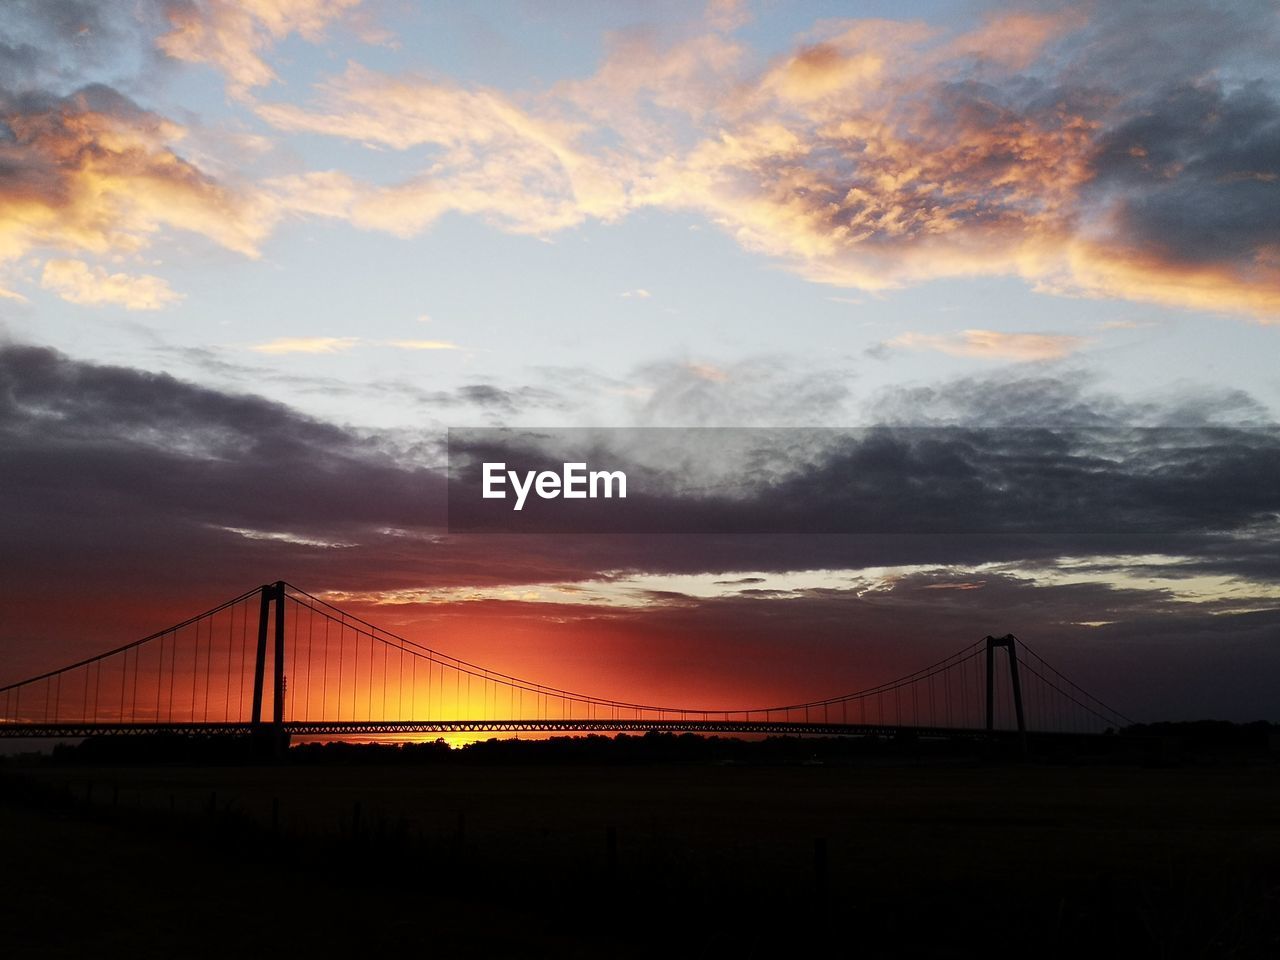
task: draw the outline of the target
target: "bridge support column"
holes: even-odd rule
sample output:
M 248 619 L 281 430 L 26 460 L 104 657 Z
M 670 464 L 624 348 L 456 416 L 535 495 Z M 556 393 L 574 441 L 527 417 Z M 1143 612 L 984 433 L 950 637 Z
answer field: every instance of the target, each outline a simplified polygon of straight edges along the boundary
M 274 663 L 273 722 L 276 727 L 282 730 L 284 719 L 285 681 L 285 608 L 284 581 L 278 581 L 271 587 L 275 606 L 274 631 Z
M 278 758 L 283 757 L 288 745 L 288 736 L 284 728 L 284 711 L 286 695 L 285 650 L 285 581 L 277 581 L 272 587 L 275 607 L 274 630 L 274 663 L 273 736 L 274 752 Z
M 272 586 L 264 585 L 261 590 L 259 622 L 257 640 L 251 720 L 252 726 L 256 734 L 261 725 L 262 701 L 263 697 L 268 629 Z
M 262 751 L 280 758 L 287 747 L 288 736 L 284 729 L 284 704 L 286 692 L 285 669 L 285 604 L 284 581 L 279 581 L 261 588 L 261 592 L 251 720 L 252 737 Z M 266 677 L 266 664 L 269 627 L 272 621 L 271 609 L 274 603 L 273 685 L 272 718 L 269 725 L 263 722 L 262 706 Z
M 986 731 L 991 734 L 994 730 L 994 716 L 995 712 L 994 691 L 995 670 L 994 665 L 995 650 L 999 647 L 1006 649 L 1010 672 L 1011 688 L 1013 697 L 1016 723 L 1019 739 L 1021 752 L 1024 756 L 1028 753 L 1027 733 L 1016 649 L 1016 638 L 1011 634 L 998 638 L 990 635 L 986 637 Z

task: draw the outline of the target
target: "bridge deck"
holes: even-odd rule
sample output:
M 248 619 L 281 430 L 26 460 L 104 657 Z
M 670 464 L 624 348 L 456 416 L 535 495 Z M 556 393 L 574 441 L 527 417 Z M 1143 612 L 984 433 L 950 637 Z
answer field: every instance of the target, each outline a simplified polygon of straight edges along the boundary
M 374 721 L 295 721 L 282 723 L 282 731 L 292 736 L 329 736 L 344 737 L 458 733 L 587 732 L 645 732 L 756 734 L 825 736 L 866 736 L 959 739 L 1016 735 L 1015 731 L 965 728 L 839 723 L 728 720 L 560 719 L 556 720 L 424 720 Z M 137 736 L 163 734 L 190 736 L 248 736 L 255 730 L 250 722 L 210 723 L 9 723 L 0 723 L 0 738 L 38 738 L 75 739 L 93 736 Z M 265 723 L 259 729 L 273 729 Z

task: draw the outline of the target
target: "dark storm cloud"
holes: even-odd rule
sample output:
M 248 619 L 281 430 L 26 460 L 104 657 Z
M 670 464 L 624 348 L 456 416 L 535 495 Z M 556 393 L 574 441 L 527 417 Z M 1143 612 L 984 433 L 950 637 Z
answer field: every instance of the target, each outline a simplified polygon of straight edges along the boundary
M 1129 400 L 1094 389 L 1091 375 L 1085 370 L 1067 370 L 1062 376 L 1028 375 L 1013 379 L 989 376 L 963 377 L 933 385 L 885 388 L 873 401 L 869 411 L 873 421 L 894 427 L 917 426 L 1084 428 L 1188 428 L 1212 426 L 1239 427 L 1265 427 L 1275 425 L 1268 409 L 1243 390 L 1225 388 L 1203 389 L 1150 401 Z
M 1094 161 L 1096 190 L 1114 193 L 1115 212 L 1127 243 L 1178 263 L 1239 264 L 1243 269 L 1263 258 L 1280 242 L 1280 104 L 1268 88 L 1257 82 L 1228 92 L 1218 83 L 1177 86 L 1150 100 L 1138 114 L 1108 131 L 1100 140 Z
M 1118 90 L 1145 91 L 1166 85 L 1173 79 L 1185 80 L 1203 74 L 1207 69 L 1224 68 L 1236 76 L 1255 76 L 1274 67 L 1274 53 L 1280 37 L 1280 17 L 1272 0 L 1159 0 L 1090 0 L 1084 4 L 1059 0 L 1032 0 L 1022 6 L 1048 11 L 1080 11 L 1088 17 L 1078 30 L 1064 36 L 1054 53 L 1064 61 L 1062 75 L 1078 88 L 1095 88 L 1104 83 Z
M 997 450 L 974 441 L 984 435 L 964 430 L 906 444 L 894 430 L 873 431 L 842 447 L 797 444 L 762 462 L 763 477 L 783 465 L 773 483 L 740 485 L 734 497 L 668 491 L 638 501 L 660 530 L 704 528 L 709 519 L 724 523 L 720 535 L 442 537 L 444 477 L 404 457 L 406 443 L 316 420 L 259 397 L 230 394 L 142 371 L 84 363 L 40 347 L 9 346 L 0 351 L 0 430 L 4 437 L 5 550 L 17 571 L 38 559 L 48 574 L 62 564 L 91 566 L 110 555 L 172 575 L 167 557 L 186 554 L 191 574 L 227 576 L 248 556 L 266 574 L 348 589 L 567 582 L 630 572 L 704 574 L 922 564 L 1049 563 L 1057 556 L 1186 555 L 1194 569 L 1259 577 L 1280 572 L 1275 541 L 1277 442 L 1273 430 L 1227 428 L 1166 435 L 1157 450 L 1136 440 L 1130 457 L 1120 462 L 1091 458 L 1088 443 L 1068 431 L 1036 430 Z M 820 536 L 784 532 L 829 530 L 833 510 L 869 510 L 868 502 L 896 535 Z M 1040 383 L 1024 390 L 1064 401 L 1067 407 L 1119 406 Z M 933 399 L 953 411 L 978 391 L 961 381 L 954 400 Z M 250 540 L 226 528 L 291 539 Z
M 439 506 L 440 486 L 426 470 L 397 462 L 371 442 L 258 397 L 228 394 L 139 370 L 79 363 L 46 348 L 10 346 L 0 349 L 0 429 L 5 437 L 5 484 L 9 523 L 27 521 L 38 527 L 56 519 L 65 509 L 84 514 L 95 507 L 108 517 L 123 509 L 176 521 L 332 535 L 338 530 L 374 524 L 406 525 L 427 523 Z
M 1062 69 L 1032 69 L 1048 85 L 1040 101 L 1070 105 L 1066 112 L 1096 126 L 1076 211 L 1083 236 L 1100 242 L 1099 256 L 1124 265 L 1113 280 L 1117 290 L 1140 289 L 1157 298 L 1170 298 L 1188 271 L 1221 290 L 1222 304 L 1210 297 L 1190 298 L 1191 304 L 1210 309 L 1226 307 L 1229 287 L 1254 290 L 1254 311 L 1274 314 L 1274 294 L 1280 284 L 1274 250 L 1280 241 L 1280 77 L 1280 10 L 1270 0 L 1235 0 L 1228 2 L 1114 0 L 1089 4 L 1087 24 L 1062 38 L 1045 64 L 1062 63 Z M 1059 11 L 1070 5 L 1050 4 Z

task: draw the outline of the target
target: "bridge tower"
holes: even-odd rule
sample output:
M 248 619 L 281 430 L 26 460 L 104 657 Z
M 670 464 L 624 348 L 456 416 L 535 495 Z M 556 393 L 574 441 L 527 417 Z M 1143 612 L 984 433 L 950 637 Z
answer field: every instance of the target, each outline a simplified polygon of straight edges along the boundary
M 251 720 L 251 729 L 254 740 L 275 755 L 281 756 L 288 743 L 288 735 L 284 729 L 285 658 L 285 585 L 282 580 L 261 587 Z M 269 626 L 271 625 L 273 604 L 274 609 L 273 690 L 271 724 L 265 724 L 262 719 L 262 711 Z
M 994 731 L 995 707 L 994 695 L 995 665 L 995 649 L 1004 648 L 1007 653 L 1017 729 L 1022 753 L 1027 754 L 1027 735 L 1016 648 L 1017 641 L 1015 635 L 1009 634 L 999 638 L 989 635 L 985 638 L 986 644 L 986 730 L 990 733 Z

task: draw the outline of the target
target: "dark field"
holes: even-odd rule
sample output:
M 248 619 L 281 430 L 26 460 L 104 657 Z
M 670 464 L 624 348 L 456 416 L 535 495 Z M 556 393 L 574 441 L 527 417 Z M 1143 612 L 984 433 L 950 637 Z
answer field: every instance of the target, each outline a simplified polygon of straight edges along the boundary
M 986 764 L 713 765 L 355 764 L 208 767 L 56 765 L 10 761 L 3 768 L 3 943 L 6 956 L 365 956 L 394 950 L 397 956 L 774 956 L 818 947 L 833 956 L 990 956 L 996 948 L 1035 956 L 1280 957 L 1280 767 L 1265 763 L 1173 767 Z

